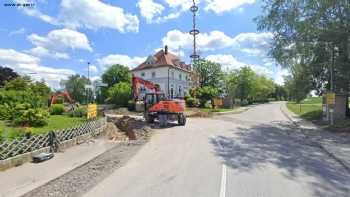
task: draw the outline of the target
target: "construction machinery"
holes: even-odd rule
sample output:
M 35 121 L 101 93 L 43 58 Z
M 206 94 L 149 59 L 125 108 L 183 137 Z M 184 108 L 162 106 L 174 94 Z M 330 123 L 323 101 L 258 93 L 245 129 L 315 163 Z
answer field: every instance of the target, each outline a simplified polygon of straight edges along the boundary
M 78 103 L 75 102 L 71 97 L 67 90 L 63 90 L 65 91 L 58 92 L 52 95 L 50 100 L 49 105 L 50 107 L 56 102 L 57 98 L 61 96 L 67 98 L 69 102 L 70 106 L 70 110 L 73 110 L 78 107 Z
M 133 97 L 136 102 L 142 100 L 144 103 L 144 114 L 145 120 L 149 123 L 153 123 L 157 118 L 161 127 L 166 127 L 169 121 L 177 121 L 179 125 L 185 126 L 186 122 L 186 116 L 184 115 L 185 105 L 183 100 L 173 99 L 168 99 L 163 92 L 160 91 L 158 86 L 149 81 L 143 79 L 135 76 L 132 76 L 132 83 Z

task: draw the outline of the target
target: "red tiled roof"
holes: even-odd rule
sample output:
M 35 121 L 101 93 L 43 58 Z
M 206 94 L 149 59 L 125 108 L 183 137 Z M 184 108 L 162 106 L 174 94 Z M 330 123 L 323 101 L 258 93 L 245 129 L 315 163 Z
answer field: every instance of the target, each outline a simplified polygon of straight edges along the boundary
M 166 54 L 165 51 L 162 49 L 156 53 L 153 57 L 155 61 L 155 62 L 151 64 L 147 62 L 148 59 L 144 62 L 132 70 L 132 71 L 136 71 L 141 70 L 154 68 L 171 66 L 171 67 L 179 69 L 190 72 L 190 65 L 188 65 L 181 61 L 181 59 L 175 55 L 168 52 Z

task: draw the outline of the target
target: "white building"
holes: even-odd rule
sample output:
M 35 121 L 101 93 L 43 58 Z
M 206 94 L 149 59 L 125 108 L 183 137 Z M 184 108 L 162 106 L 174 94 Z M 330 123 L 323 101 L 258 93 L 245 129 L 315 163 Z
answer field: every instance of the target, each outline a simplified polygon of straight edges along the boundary
M 168 52 L 167 45 L 164 50 L 162 49 L 154 55 L 147 58 L 147 60 L 132 70 L 133 76 L 140 77 L 155 84 L 159 85 L 161 91 L 165 93 L 169 98 L 183 98 L 187 94 L 188 94 L 191 87 L 191 67 L 180 60 L 180 58 L 175 55 Z

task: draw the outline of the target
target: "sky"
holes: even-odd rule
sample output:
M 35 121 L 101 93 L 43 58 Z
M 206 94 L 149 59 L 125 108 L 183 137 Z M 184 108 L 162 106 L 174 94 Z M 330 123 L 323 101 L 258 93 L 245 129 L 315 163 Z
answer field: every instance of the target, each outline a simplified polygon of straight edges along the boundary
M 148 57 L 167 45 L 170 51 L 181 57 L 186 63 L 190 63 L 189 56 L 192 52 L 192 38 L 188 33 L 192 27 L 192 14 L 189 10 L 193 0 L 1 0 L 0 9 L 0 65 L 12 68 L 19 73 L 29 75 L 36 80 L 44 80 L 52 87 L 56 89 L 60 88 L 59 82 L 73 74 L 87 75 L 87 62 L 90 62 L 90 75 L 93 80 L 99 79 L 102 73 L 110 66 L 117 63 L 133 68 L 144 61 Z M 221 64 L 224 70 L 227 71 L 245 66 L 249 66 L 258 73 L 267 75 L 279 84 L 283 83 L 283 75 L 287 75 L 287 71 L 282 69 L 268 56 L 268 52 L 273 34 L 269 32 L 258 32 L 254 18 L 262 14 L 261 0 L 195 0 L 199 7 L 197 19 L 197 25 L 200 32 L 198 39 L 198 47 L 201 57 Z M 12 6 L 13 3 L 21 5 Z

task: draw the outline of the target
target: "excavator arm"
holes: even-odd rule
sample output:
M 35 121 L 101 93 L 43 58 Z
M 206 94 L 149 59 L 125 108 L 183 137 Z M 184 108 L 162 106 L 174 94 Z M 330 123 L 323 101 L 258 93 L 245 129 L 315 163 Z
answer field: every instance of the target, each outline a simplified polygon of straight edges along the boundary
M 140 90 L 142 84 L 143 86 L 143 87 L 148 89 L 152 91 L 152 92 L 156 92 L 158 91 L 158 87 L 154 84 L 151 82 L 135 76 L 133 76 L 132 79 L 132 86 L 133 96 L 134 100 L 135 100 L 139 99 L 140 95 Z
M 59 96 L 62 96 L 67 98 L 71 104 L 75 103 L 75 102 L 70 96 L 67 90 L 62 91 L 64 92 L 57 93 L 51 96 L 50 106 L 54 104 Z

